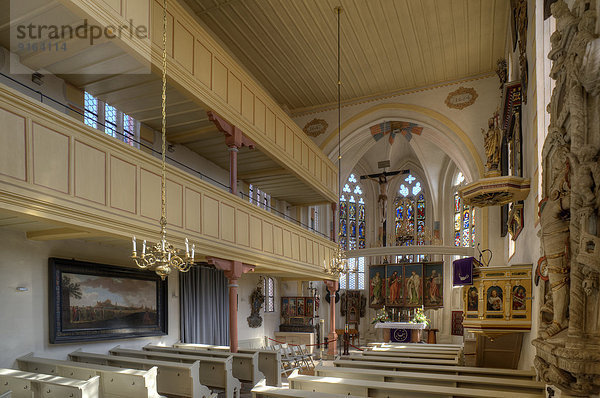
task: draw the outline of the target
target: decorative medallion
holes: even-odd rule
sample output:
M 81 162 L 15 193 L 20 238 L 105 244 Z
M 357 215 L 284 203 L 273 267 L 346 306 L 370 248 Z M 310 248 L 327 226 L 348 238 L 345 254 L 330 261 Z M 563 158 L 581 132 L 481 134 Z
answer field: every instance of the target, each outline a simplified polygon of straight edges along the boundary
M 313 119 L 305 125 L 303 131 L 309 136 L 313 137 L 317 137 L 322 134 L 325 133 L 328 127 L 328 123 L 322 119 Z
M 420 135 L 424 128 L 414 123 L 403 121 L 391 121 L 377 124 L 370 127 L 371 133 L 375 141 L 378 141 L 385 136 L 389 134 L 388 140 L 390 144 L 393 144 L 396 134 L 401 134 L 410 139 L 412 134 Z
M 445 103 L 448 107 L 461 110 L 473 104 L 477 98 L 478 95 L 474 88 L 469 88 L 461 87 L 454 91 L 449 93 L 447 99 L 446 97 Z

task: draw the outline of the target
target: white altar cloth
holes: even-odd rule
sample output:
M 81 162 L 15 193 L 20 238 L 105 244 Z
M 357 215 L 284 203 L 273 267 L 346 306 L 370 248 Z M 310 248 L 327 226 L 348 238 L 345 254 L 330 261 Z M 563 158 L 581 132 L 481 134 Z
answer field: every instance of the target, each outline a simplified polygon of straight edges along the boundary
M 375 328 L 394 329 L 423 329 L 427 328 L 425 323 L 420 323 L 398 322 L 380 322 L 375 324 Z

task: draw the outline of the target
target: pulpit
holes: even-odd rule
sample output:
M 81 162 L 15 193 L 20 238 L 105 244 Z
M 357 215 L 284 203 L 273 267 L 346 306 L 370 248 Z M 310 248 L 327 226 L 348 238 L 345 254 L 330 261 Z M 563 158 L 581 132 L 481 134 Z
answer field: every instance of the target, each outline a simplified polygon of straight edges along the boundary
M 382 329 L 384 334 L 383 340 L 386 342 L 394 342 L 409 343 L 407 342 L 417 343 L 421 341 L 421 331 L 426 328 L 426 323 L 394 322 L 381 322 L 374 325 L 376 329 Z

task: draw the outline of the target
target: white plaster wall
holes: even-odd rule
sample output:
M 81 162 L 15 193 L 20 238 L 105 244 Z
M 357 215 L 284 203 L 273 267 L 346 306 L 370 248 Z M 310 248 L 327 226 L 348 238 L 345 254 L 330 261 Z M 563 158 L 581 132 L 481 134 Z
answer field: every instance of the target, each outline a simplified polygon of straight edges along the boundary
M 171 344 L 179 340 L 179 288 L 177 275 L 168 279 L 168 335 L 153 337 L 70 344 L 49 344 L 49 306 L 48 257 L 57 257 L 81 260 L 119 266 L 131 266 L 129 249 L 78 240 L 44 242 L 27 240 L 24 233 L 0 229 L 0 287 L 0 367 L 12 367 L 15 359 L 32 351 L 37 355 L 57 359 L 66 359 L 67 354 L 79 348 L 90 352 L 107 353 L 109 349 L 117 345 L 128 348 L 138 349 L 149 343 L 158 343 Z M 17 292 L 15 287 L 26 287 L 28 292 Z
M 249 328 L 247 319 L 250 315 L 251 309 L 250 297 L 254 289 L 256 288 L 260 278 L 260 274 L 246 273 L 239 279 L 238 296 L 238 311 L 237 315 L 238 323 L 238 342 L 240 347 L 258 347 L 263 345 L 265 336 L 274 338 L 274 332 L 278 331 L 280 322 L 280 302 L 281 292 L 279 280 L 277 278 L 273 278 L 275 285 L 275 294 L 274 301 L 275 307 L 275 312 L 264 312 L 263 308 L 260 313 L 263 320 L 262 325 L 257 328 Z

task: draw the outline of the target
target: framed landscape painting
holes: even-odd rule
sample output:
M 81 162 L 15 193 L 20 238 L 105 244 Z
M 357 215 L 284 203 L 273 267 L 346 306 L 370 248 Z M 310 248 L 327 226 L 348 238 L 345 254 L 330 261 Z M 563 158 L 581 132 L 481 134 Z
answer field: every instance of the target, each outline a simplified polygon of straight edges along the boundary
M 50 344 L 163 335 L 167 334 L 167 283 L 154 273 L 133 268 L 118 267 L 65 259 L 49 258 L 49 299 Z

